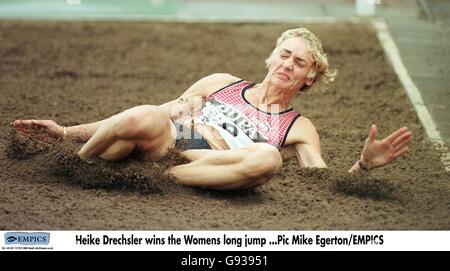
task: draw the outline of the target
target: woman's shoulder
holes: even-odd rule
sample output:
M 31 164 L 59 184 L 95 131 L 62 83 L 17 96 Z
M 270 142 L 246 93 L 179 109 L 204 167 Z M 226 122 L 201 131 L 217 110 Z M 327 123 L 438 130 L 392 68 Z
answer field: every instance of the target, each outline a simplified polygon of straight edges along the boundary
M 296 119 L 292 127 L 289 132 L 286 144 L 287 145 L 299 143 L 308 143 L 312 141 L 313 142 L 317 141 L 319 137 L 317 131 L 315 127 L 310 119 L 302 115 Z
M 204 77 L 199 80 L 193 85 L 188 90 L 185 94 L 192 95 L 200 95 L 204 97 L 208 97 L 218 90 L 228 85 L 241 80 L 241 79 L 237 77 L 227 73 L 216 73 Z
M 229 82 L 233 82 L 241 80 L 241 78 L 235 76 L 228 73 L 216 73 L 209 75 L 203 78 L 205 79 L 210 80 Z
M 203 78 L 205 82 L 205 85 L 207 85 L 209 89 L 213 92 L 217 91 L 217 90 L 227 86 L 238 81 L 243 80 L 240 78 L 227 73 L 215 73 Z
M 298 129 L 307 130 L 315 130 L 315 128 L 312 121 L 310 119 L 303 115 L 302 115 L 296 119 L 294 124 L 293 125 L 293 129 L 300 130 Z

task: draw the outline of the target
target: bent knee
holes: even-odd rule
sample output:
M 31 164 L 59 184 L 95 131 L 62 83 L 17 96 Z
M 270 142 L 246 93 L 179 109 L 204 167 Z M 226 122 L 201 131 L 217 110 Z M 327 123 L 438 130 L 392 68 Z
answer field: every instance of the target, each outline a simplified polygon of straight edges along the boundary
M 105 160 L 112 161 L 117 161 L 122 159 L 128 156 L 133 152 L 136 147 L 135 143 L 131 141 L 122 140 L 118 140 L 106 149 L 103 153 L 99 155 L 99 157 Z
M 254 143 L 249 148 L 250 154 L 246 158 L 243 165 L 245 170 L 245 174 L 250 178 L 263 179 L 267 182 L 272 176 L 278 172 L 282 165 L 282 158 L 280 153 L 277 148 L 269 144 L 265 143 Z M 269 179 L 265 179 L 263 178 L 269 178 Z
M 129 109 L 118 115 L 117 120 L 115 124 L 115 132 L 117 137 L 126 139 L 131 138 L 143 138 L 150 135 L 152 136 L 156 136 L 161 133 L 170 128 L 170 123 L 168 118 L 164 112 L 160 110 L 157 106 L 147 105 L 142 105 L 144 106 L 139 106 Z

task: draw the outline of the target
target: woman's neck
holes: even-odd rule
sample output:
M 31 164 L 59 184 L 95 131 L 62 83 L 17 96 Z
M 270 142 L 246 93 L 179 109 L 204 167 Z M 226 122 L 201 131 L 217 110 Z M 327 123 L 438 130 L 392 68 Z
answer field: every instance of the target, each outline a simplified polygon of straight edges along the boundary
M 290 102 L 294 95 L 286 90 L 281 90 L 276 88 L 272 85 L 268 84 L 263 81 L 263 82 L 254 86 L 254 94 L 258 105 L 262 105 L 264 107 L 268 107 L 272 108 L 276 111 L 273 105 L 278 105 L 280 112 L 288 109 Z

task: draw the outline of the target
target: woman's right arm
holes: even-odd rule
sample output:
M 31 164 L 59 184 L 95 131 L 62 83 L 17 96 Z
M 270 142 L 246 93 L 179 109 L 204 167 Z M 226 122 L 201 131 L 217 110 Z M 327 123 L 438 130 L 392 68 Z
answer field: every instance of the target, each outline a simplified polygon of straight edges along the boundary
M 204 102 L 208 99 L 211 94 L 225 86 L 241 79 L 226 73 L 217 73 L 205 77 L 199 80 L 187 89 L 180 97 L 176 99 L 166 103 L 159 106 L 159 108 L 167 114 L 172 120 L 176 120 L 181 114 L 185 114 L 189 113 L 193 111 L 200 110 L 203 106 Z
M 17 130 L 20 133 L 26 136 L 30 136 L 30 135 L 39 131 L 40 130 L 44 130 L 50 137 L 55 138 L 74 138 L 78 140 L 87 141 L 96 131 L 101 125 L 104 120 L 99 121 L 91 123 L 67 127 L 59 125 L 55 121 L 51 120 L 38 120 L 32 119 L 30 120 L 16 120 L 11 122 L 11 126 Z
M 92 136 L 102 124 L 105 120 L 100 120 L 102 121 L 99 121 L 87 124 L 83 124 L 74 126 L 66 127 L 66 133 L 64 136 L 64 127 L 62 127 L 63 129 L 63 135 L 64 139 L 66 137 L 75 138 L 85 142 L 89 140 Z
M 188 89 L 177 99 L 161 105 L 158 107 L 163 111 L 167 113 L 169 118 L 174 120 L 182 114 L 185 113 L 189 113 L 193 110 L 199 109 L 203 106 L 203 102 L 215 91 L 226 85 L 239 80 L 239 78 L 223 73 L 218 73 L 207 76 L 201 79 L 195 83 Z M 28 136 L 42 129 L 51 137 L 56 138 L 74 138 L 78 140 L 86 141 L 89 140 L 105 120 L 103 120 L 91 123 L 67 127 L 58 124 L 52 120 L 14 120 L 10 125 L 23 135 Z

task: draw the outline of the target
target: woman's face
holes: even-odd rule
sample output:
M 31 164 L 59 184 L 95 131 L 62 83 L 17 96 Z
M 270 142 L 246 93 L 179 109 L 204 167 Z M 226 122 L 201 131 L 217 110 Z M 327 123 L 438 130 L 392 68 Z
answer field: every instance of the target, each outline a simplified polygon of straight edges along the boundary
M 313 79 L 308 79 L 308 75 L 313 65 L 314 61 L 312 55 L 305 42 L 300 37 L 293 37 L 287 39 L 280 44 L 272 59 L 272 62 L 269 68 L 269 79 L 271 84 L 281 89 L 294 89 L 297 91 L 302 88 L 305 84 L 309 86 L 313 83 Z

